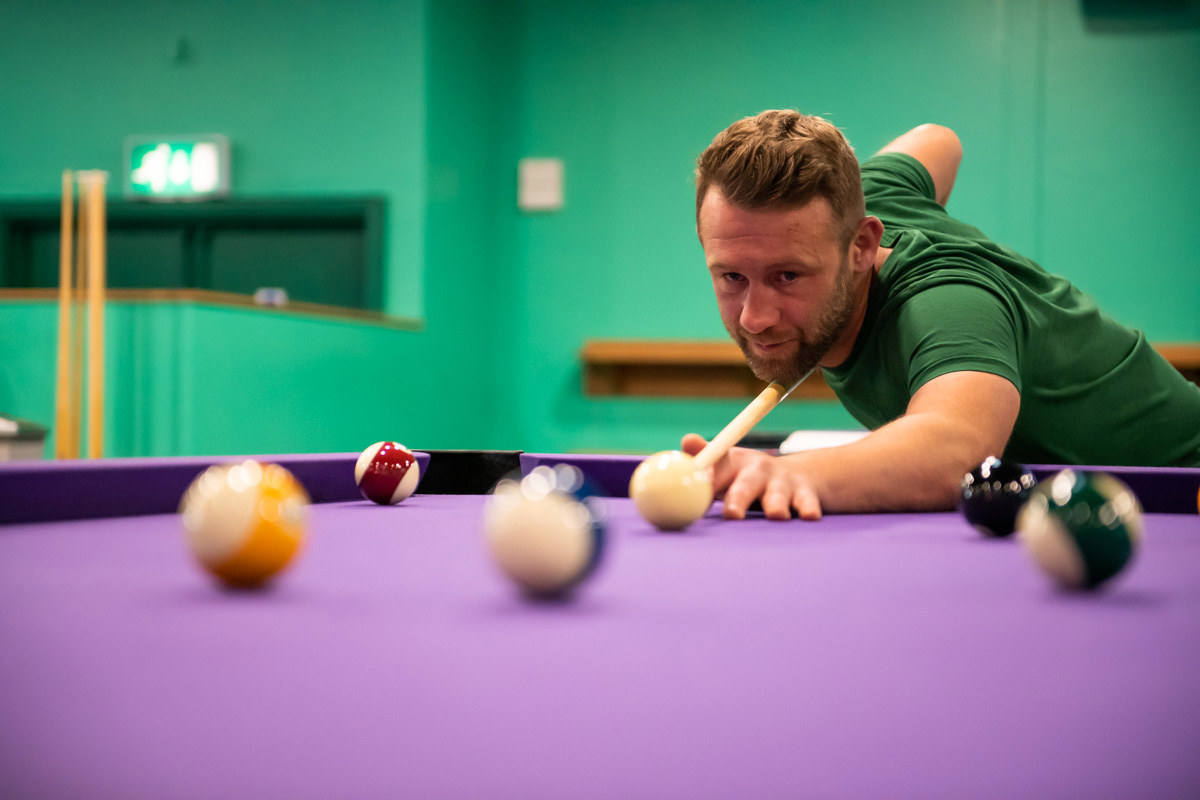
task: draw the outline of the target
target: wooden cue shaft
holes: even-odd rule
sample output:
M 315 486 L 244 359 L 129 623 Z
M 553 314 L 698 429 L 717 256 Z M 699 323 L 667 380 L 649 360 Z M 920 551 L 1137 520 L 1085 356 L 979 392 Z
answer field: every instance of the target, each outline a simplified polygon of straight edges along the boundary
M 790 388 L 786 388 L 778 382 L 772 382 L 741 412 L 695 456 L 694 464 L 697 469 L 704 470 L 710 468 L 719 460 L 780 402 L 784 399 L 811 374 L 812 369 Z
M 58 325 L 55 419 L 55 457 L 61 459 L 70 457 L 69 431 L 73 405 L 71 387 L 72 366 L 71 361 L 71 324 L 73 276 L 73 209 L 74 205 L 73 174 L 69 169 L 62 174 L 62 197 L 60 231 L 60 257 L 58 311 Z
M 105 230 L 106 220 L 105 197 L 106 175 L 100 171 L 88 174 L 88 319 L 89 323 L 88 344 L 88 458 L 102 458 L 103 452 L 105 355 L 105 310 L 106 254 Z
M 719 433 L 715 436 L 695 458 L 696 469 L 709 469 L 719 460 L 781 401 L 788 391 L 781 384 L 774 382 L 769 385 Z

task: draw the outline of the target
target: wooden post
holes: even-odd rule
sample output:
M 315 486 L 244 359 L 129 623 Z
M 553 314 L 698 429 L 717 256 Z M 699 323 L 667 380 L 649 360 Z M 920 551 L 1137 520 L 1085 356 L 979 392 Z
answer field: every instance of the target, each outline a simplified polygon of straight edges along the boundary
M 80 458 L 83 436 L 84 342 L 87 338 L 88 458 L 103 457 L 105 350 L 106 241 L 105 191 L 108 173 L 100 171 L 63 172 L 60 235 L 59 299 L 55 423 L 55 457 L 60 458 Z M 83 325 L 86 305 L 87 328 Z
M 88 441 L 87 454 L 89 458 L 101 458 L 103 454 L 105 355 L 106 228 L 105 191 L 108 173 L 94 171 L 81 174 L 81 196 L 86 189 L 88 210 L 87 229 L 87 269 L 88 337 Z
M 73 273 L 74 201 L 74 179 L 71 170 L 65 170 L 62 176 L 62 198 L 61 209 L 59 291 L 55 426 L 55 457 L 60 459 L 77 457 L 71 446 L 72 421 L 78 412 L 75 406 L 75 396 L 72 390 L 73 382 L 72 337 L 73 293 L 74 277 Z

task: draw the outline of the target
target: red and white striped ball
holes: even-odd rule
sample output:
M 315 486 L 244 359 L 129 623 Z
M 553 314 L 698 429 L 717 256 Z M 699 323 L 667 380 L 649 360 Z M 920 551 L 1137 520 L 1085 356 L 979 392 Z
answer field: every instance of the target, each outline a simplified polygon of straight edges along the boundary
M 374 444 L 364 450 L 356 462 L 355 479 L 360 491 L 364 497 L 382 505 L 396 504 L 409 497 L 416 489 L 419 479 L 419 467 L 416 459 L 410 450 L 397 442 L 382 441 Z
M 310 499 L 303 487 L 288 470 L 278 465 L 247 461 L 239 464 L 223 464 L 210 467 L 192 482 L 181 501 L 182 522 L 189 547 L 202 566 L 226 584 L 238 587 L 260 586 L 289 564 L 304 541 Z

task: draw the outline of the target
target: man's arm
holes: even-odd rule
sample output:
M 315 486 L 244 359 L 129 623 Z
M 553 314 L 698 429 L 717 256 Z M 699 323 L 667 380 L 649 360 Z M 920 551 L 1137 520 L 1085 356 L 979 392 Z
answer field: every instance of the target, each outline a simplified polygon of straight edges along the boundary
M 725 517 L 742 519 L 749 504 L 760 498 L 768 518 L 787 519 L 794 508 L 802 518 L 818 519 L 823 511 L 846 512 L 946 510 L 954 506 L 962 476 L 989 456 L 1001 454 L 1015 424 L 1020 404 L 1019 392 L 1007 379 L 987 373 L 963 371 L 943 375 L 928 382 L 913 395 L 904 415 L 860 440 L 847 445 L 777 457 L 736 447 L 715 466 L 714 490 L 724 491 Z M 690 434 L 682 443 L 687 453 L 699 452 L 705 440 Z
M 907 132 L 883 148 L 880 153 L 897 152 L 912 156 L 923 165 L 933 179 L 935 189 L 936 201 L 943 206 L 948 202 L 963 155 L 961 142 L 953 130 L 940 125 L 924 124 Z

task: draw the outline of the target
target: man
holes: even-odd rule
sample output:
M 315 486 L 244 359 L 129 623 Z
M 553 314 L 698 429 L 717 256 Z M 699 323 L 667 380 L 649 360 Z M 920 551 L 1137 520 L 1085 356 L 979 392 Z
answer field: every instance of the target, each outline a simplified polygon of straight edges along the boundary
M 1188 382 L 1150 347 L 1141 333 L 1120 326 L 1068 283 L 945 212 L 963 151 L 953 130 L 925 124 L 899 137 L 861 167 L 841 132 L 823 119 L 788 111 L 768 111 L 736 123 L 718 135 L 697 161 L 697 226 L 723 322 L 758 377 L 790 385 L 817 366 L 849 411 L 873 432 L 852 444 L 776 457 L 736 447 L 715 468 L 714 489 L 724 492 L 725 517 L 739 519 L 757 498 L 770 518 L 819 518 L 822 513 L 953 508 L 962 476 L 993 453 L 1027 463 L 1184 466 L 1200 464 L 1200 389 Z M 694 455 L 706 442 L 689 433 L 682 448 Z

